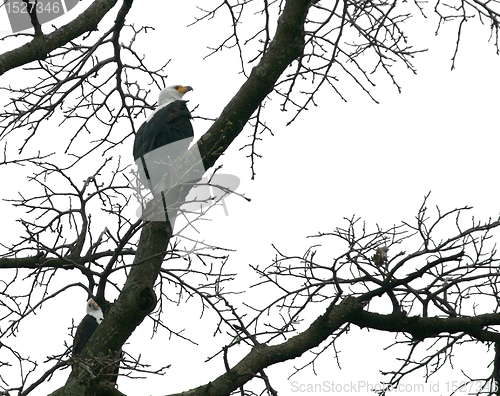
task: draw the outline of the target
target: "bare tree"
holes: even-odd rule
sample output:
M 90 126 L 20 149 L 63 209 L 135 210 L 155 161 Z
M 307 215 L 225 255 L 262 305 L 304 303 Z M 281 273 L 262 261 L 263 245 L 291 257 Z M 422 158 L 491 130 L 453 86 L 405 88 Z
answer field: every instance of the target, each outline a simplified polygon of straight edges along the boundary
M 500 220 L 474 222 L 465 228 L 459 216 L 467 207 L 429 215 L 425 201 L 413 222 L 371 231 L 357 218 L 346 219 L 348 226 L 314 237 L 333 240 L 338 249 L 327 263 L 317 260 L 318 249 L 313 246 L 300 256 L 285 255 L 276 247 L 276 257 L 268 268 L 253 267 L 264 285 L 274 287 L 279 296 L 264 306 L 246 305 L 246 314 L 235 306 L 225 285 L 234 275 L 224 270 L 229 251 L 188 240 L 181 228 L 175 232 L 170 222 L 144 221 L 134 216 L 137 203 L 129 163 L 115 154 L 123 143 L 131 146 L 137 123 L 153 106 L 148 85 L 161 89 L 165 84 L 167 64 L 153 70 L 134 46 L 137 38 L 152 28 L 125 24 L 135 5 L 133 1 L 94 0 L 84 13 L 49 34 L 33 14 L 34 35 L 11 35 L 3 39 L 16 47 L 0 56 L 0 74 L 7 76 L 17 68 L 25 67 L 28 78 L 19 85 L 2 82 L 2 89 L 10 98 L 0 117 L 4 169 L 21 165 L 31 169 L 30 190 L 10 202 L 26 212 L 20 221 L 24 231 L 12 245 L 3 243 L 1 295 L 0 367 L 18 363 L 18 379 L 0 377 L 3 394 L 28 395 L 57 371 L 74 364 L 65 386 L 53 391 L 53 395 L 127 394 L 127 389 L 116 390 L 106 379 L 106 367 L 117 362 L 116 353 L 145 319 L 183 339 L 182 333 L 170 328 L 163 315 L 166 305 L 197 298 L 204 310 L 213 310 L 220 320 L 214 332 L 227 335 L 227 344 L 214 358 L 221 358 L 225 370 L 209 383 L 189 391 L 189 395 L 277 394 L 265 368 L 312 351 L 312 358 L 298 370 L 313 364 L 324 351 L 333 349 L 351 325 L 404 334 L 396 343 L 408 345 L 408 356 L 388 374 L 382 395 L 412 372 L 421 368 L 427 378 L 445 364 L 458 344 L 480 341 L 494 347 L 493 368 L 483 377 L 478 394 L 497 394 L 499 342 L 495 326 L 500 324 L 497 293 L 498 260 L 491 237 Z M 210 55 L 231 47 L 237 50 L 245 82 L 194 146 L 179 161 L 179 170 L 197 182 L 202 176 L 192 164 L 198 151 L 205 169 L 216 169 L 217 161 L 245 127 L 252 132 L 245 145 L 254 177 L 259 144 L 268 128 L 264 107 L 266 98 L 281 100 L 283 110 L 294 109 L 292 121 L 312 104 L 319 89 L 331 89 L 344 99 L 338 76 L 346 77 L 374 100 L 372 72 L 385 73 L 399 90 L 392 65 L 400 63 L 415 72 L 411 59 L 419 50 L 410 45 L 402 24 L 414 13 L 423 14 L 429 11 L 419 2 L 408 4 L 382 0 L 355 2 L 297 0 L 252 2 L 246 1 L 224 1 L 210 9 L 201 8 L 193 23 L 206 23 L 228 15 L 229 35 Z M 27 356 L 9 346 L 9 336 L 17 336 L 25 320 L 42 309 L 44 302 L 61 298 L 73 288 L 82 288 L 101 305 L 106 316 L 77 360 L 71 357 L 69 348 L 49 358 L 54 367 L 42 373 Z M 464 22 L 476 15 L 488 27 L 498 52 L 498 2 L 473 1 L 433 4 L 441 24 L 457 20 L 457 51 Z M 182 183 L 167 190 L 165 199 L 173 211 L 187 218 L 184 227 L 189 228 L 205 213 L 210 197 L 196 198 L 197 185 Z M 65 136 L 63 153 L 37 149 L 36 139 L 51 139 L 50 123 L 57 116 L 71 133 Z M 120 361 L 123 376 L 148 370 L 136 356 L 125 355 Z M 228 351 L 244 342 L 252 350 L 234 366 L 229 365 Z M 320 307 L 325 311 L 296 335 L 301 316 Z M 393 312 L 383 315 L 369 309 L 375 298 L 386 299 Z M 489 312 L 476 314 L 474 305 L 464 303 L 481 294 Z M 441 224 L 451 221 L 456 229 L 444 237 L 438 234 Z M 187 202 L 202 207 L 198 213 L 188 213 L 183 206 Z M 246 20 L 251 20 L 250 30 L 242 30 Z M 86 173 L 83 182 L 79 182 L 82 167 Z M 277 314 L 268 323 L 267 314 Z M 408 244 L 410 253 L 400 250 Z

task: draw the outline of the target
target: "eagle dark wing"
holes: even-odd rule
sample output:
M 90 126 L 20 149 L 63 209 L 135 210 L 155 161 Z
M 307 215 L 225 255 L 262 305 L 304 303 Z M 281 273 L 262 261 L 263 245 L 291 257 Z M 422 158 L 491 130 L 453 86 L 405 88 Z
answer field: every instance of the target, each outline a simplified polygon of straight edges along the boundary
M 83 350 L 85 346 L 98 326 L 96 319 L 92 316 L 87 314 L 83 319 L 77 328 L 73 342 L 73 355 L 79 355 Z
M 87 314 L 81 322 L 77 328 L 73 342 L 73 356 L 80 355 L 84 348 L 97 328 L 98 324 L 97 320 L 92 316 Z M 107 367 L 104 372 L 108 379 L 111 384 L 115 386 L 119 370 L 119 363 L 123 355 L 121 348 L 117 353 L 113 354 L 112 357 L 115 362 Z
M 169 167 L 164 165 L 173 162 L 184 154 L 189 147 L 194 135 L 190 119 L 192 118 L 184 100 L 177 100 L 156 111 L 150 119 L 142 124 L 137 133 L 135 138 L 133 151 L 134 159 L 139 167 L 139 175 L 140 179 L 144 185 L 159 189 L 159 182 L 164 179 L 164 175 L 173 173 Z M 161 188 L 165 188 L 172 183 L 168 182 Z
M 134 161 L 147 153 L 161 147 L 180 140 L 190 138 L 192 139 L 194 135 L 192 126 L 190 120 L 192 117 L 186 105 L 186 101 L 181 100 L 177 100 L 158 110 L 148 122 L 144 122 L 138 131 L 135 138 L 133 151 Z M 169 153 L 170 159 L 172 162 L 184 153 Z

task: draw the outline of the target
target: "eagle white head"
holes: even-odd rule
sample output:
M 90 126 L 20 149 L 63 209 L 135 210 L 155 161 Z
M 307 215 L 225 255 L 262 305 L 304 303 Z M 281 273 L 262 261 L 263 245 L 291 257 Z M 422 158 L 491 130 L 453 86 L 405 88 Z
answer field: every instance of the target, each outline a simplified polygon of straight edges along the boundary
M 96 320 L 99 325 L 102 322 L 103 318 L 103 313 L 101 309 L 97 303 L 92 299 L 89 299 L 87 303 L 86 311 L 88 315 L 89 315 L 93 316 Z
M 189 86 L 174 85 L 165 88 L 160 92 L 158 100 L 158 105 L 159 107 L 170 103 L 174 101 L 182 99 L 183 95 L 188 92 L 193 90 L 193 88 Z

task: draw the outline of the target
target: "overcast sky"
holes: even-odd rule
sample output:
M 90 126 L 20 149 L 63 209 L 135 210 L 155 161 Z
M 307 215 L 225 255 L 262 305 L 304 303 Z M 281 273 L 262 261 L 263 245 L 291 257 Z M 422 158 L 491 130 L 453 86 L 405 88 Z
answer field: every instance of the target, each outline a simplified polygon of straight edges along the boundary
M 484 31 L 479 31 L 474 21 L 467 23 L 455 71 L 450 71 L 455 39 L 452 35 L 434 36 L 435 21 L 421 19 L 417 37 L 411 35 L 416 47 L 430 49 L 414 58 L 417 76 L 398 66 L 397 78 L 403 89 L 400 95 L 384 76 L 376 79 L 378 86 L 371 92 L 381 104 L 375 104 L 354 85 L 342 93 L 349 101 L 345 103 L 331 91 L 323 91 L 317 98 L 318 107 L 312 107 L 290 126 L 284 126 L 293 114 L 279 112 L 279 102 L 267 103 L 268 116 L 275 135 L 266 137 L 257 150 L 264 157 L 256 161 L 256 180 L 250 180 L 249 160 L 239 148 L 248 142 L 245 132 L 235 141 L 222 160 L 223 172 L 238 177 L 241 183 L 237 191 L 252 199 L 250 203 L 234 195 L 226 199 L 228 217 L 221 206 L 210 211 L 212 221 L 199 225 L 200 240 L 237 250 L 228 262 L 228 270 L 248 275 L 248 264 L 267 266 L 275 255 L 271 243 L 288 253 L 300 255 L 313 243 L 305 238 L 320 231 L 326 232 L 346 224 L 342 217 L 361 216 L 371 228 L 377 223 L 386 227 L 403 220 L 412 221 L 425 195 L 431 191 L 430 203 L 448 209 L 466 205 L 474 206 L 474 216 L 485 218 L 499 216 L 500 190 L 497 176 L 499 139 L 498 101 L 500 60 Z M 195 89 L 185 97 L 200 115 L 216 117 L 241 84 L 243 77 L 232 71 L 238 64 L 236 60 L 223 54 L 204 61 L 206 46 L 218 43 L 211 35 L 227 27 L 208 24 L 186 30 L 184 26 L 192 21 L 193 4 L 186 5 L 186 10 L 174 9 L 156 16 L 137 9 L 130 16 L 137 23 L 144 19 L 157 30 L 149 34 L 144 48 L 148 61 L 160 63 L 171 58 L 168 83 L 191 85 Z M 222 373 L 223 367 L 220 361 L 206 369 L 202 361 L 217 350 L 211 340 L 213 328 L 202 324 L 196 304 L 187 305 L 194 310 L 189 313 L 185 306 L 172 313 L 172 321 L 196 334 L 208 327 L 207 346 L 202 345 L 203 335 L 199 336 L 201 347 L 193 348 L 174 339 L 166 344 L 163 354 L 172 356 L 158 365 L 177 362 L 178 347 L 190 352 L 182 363 L 173 366 L 162 379 L 143 381 L 118 380 L 127 395 L 161 394 L 184 390 L 204 383 Z M 386 369 L 397 367 L 390 361 L 391 352 L 381 356 L 381 347 L 389 345 L 393 338 L 365 332 L 361 339 L 355 331 L 342 346 L 342 380 L 357 379 L 364 364 L 386 362 Z M 46 306 L 56 324 L 46 331 L 38 326 L 36 330 L 45 335 L 44 344 L 55 345 L 55 350 L 43 351 L 44 355 L 61 353 L 61 337 L 69 343 L 68 328 L 72 317 L 76 323 L 84 316 L 85 296 L 74 292 L 74 308 L 60 312 L 56 304 Z M 143 353 L 145 360 L 158 356 L 158 350 L 149 348 L 149 329 L 143 329 L 132 336 L 128 350 Z M 301 383 L 339 380 L 339 373 L 331 361 L 326 360 L 315 378 L 309 370 L 300 375 Z M 3 201 L 0 207 L 4 213 L 2 243 L 9 239 L 16 213 Z M 278 367 L 269 372 L 279 371 L 280 380 L 273 385 L 285 395 L 293 392 L 291 382 L 285 380 L 290 372 Z M 32 395 L 42 395 L 57 388 L 67 376 L 67 371 Z M 194 121 L 195 136 L 199 137 L 205 132 L 207 124 L 198 119 Z M 10 168 L 7 176 L 2 168 L 2 179 L 11 185 L 16 178 L 16 168 Z M 199 366 L 199 375 L 186 380 L 182 374 Z M 367 370 L 367 378 L 377 378 L 378 367 Z M 8 85 L 10 76 L 0 76 L 0 86 Z M 364 352 L 361 361 L 355 351 L 362 343 Z M 441 381 L 440 393 L 448 392 Z M 0 197 L 11 196 L 5 189 Z M 132 141 L 123 153 L 131 151 Z M 207 44 L 203 32 L 211 39 Z M 260 298 L 254 292 L 250 298 Z

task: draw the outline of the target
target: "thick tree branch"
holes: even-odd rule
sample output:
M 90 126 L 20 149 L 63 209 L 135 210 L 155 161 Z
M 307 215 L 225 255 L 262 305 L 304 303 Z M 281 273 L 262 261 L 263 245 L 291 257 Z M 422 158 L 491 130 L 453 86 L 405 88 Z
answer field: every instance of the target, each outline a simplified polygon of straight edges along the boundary
M 308 329 L 285 342 L 277 345 L 269 346 L 262 344 L 255 346 L 252 351 L 229 371 L 210 383 L 191 390 L 169 396 L 226 396 L 253 378 L 260 371 L 271 365 L 299 357 L 305 352 L 317 346 L 342 326 L 352 320 L 362 309 L 362 303 L 358 298 L 348 297 L 335 306 L 337 299 L 327 308 L 326 312 L 315 320 Z
M 117 254 L 117 250 L 107 250 L 105 251 L 97 252 L 90 255 L 85 255 L 71 259 L 63 257 L 59 258 L 47 257 L 44 252 L 39 252 L 37 255 L 17 258 L 4 257 L 0 258 L 0 269 L 16 268 L 21 269 L 60 268 L 69 269 L 78 268 L 79 264 L 83 265 L 91 260 L 97 260 L 106 257 L 113 257 Z M 133 255 L 137 252 L 133 249 L 121 249 L 118 254 L 128 256 Z
M 43 60 L 52 51 L 59 48 L 85 33 L 90 32 L 97 29 L 97 25 L 113 6 L 116 4 L 117 0 L 95 0 L 89 7 L 89 8 L 72 21 L 51 33 L 47 35 L 35 36 L 32 41 L 20 47 L 0 55 L 0 75 L 10 70 L 24 65 L 36 60 Z
M 449 317 L 445 318 L 435 317 L 430 317 L 426 318 L 417 316 L 407 317 L 400 314 L 379 314 L 371 312 L 363 311 L 357 314 L 351 322 L 363 328 L 368 328 L 391 332 L 402 332 L 411 334 L 415 340 L 421 340 L 425 338 L 436 336 L 441 333 L 452 333 L 463 332 L 481 341 L 495 341 L 500 342 L 500 334 L 482 330 L 486 326 L 500 325 L 500 314 L 485 314 L 472 317 Z

